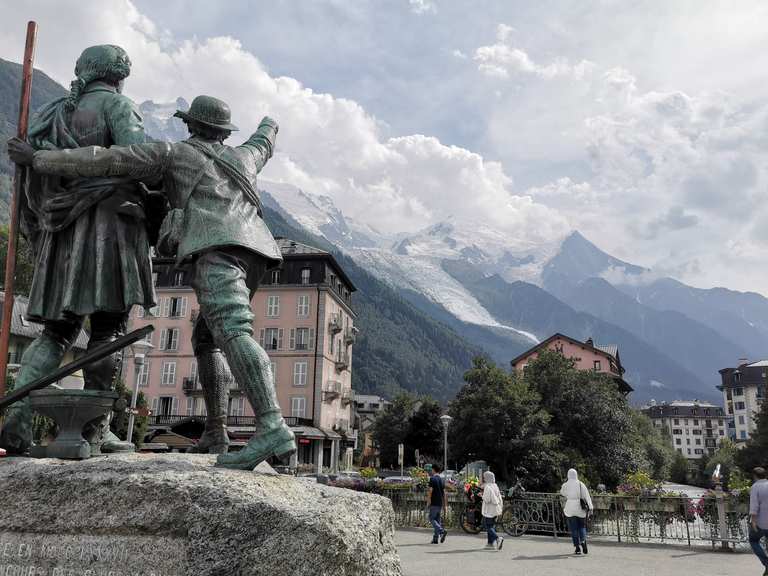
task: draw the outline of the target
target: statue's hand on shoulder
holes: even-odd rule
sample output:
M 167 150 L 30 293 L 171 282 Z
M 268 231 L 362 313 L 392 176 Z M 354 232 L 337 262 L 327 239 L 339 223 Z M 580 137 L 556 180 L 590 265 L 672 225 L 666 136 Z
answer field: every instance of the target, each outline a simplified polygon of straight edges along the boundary
M 23 140 L 17 137 L 14 137 L 8 140 L 8 154 L 11 160 L 18 165 L 27 166 L 31 166 L 33 163 L 34 155 L 35 151 L 33 147 Z

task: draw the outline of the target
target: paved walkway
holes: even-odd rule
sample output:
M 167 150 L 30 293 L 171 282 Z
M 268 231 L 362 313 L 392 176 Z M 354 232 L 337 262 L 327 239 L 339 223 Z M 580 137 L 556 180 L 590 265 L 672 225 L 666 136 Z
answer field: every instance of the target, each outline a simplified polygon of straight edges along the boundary
M 451 531 L 443 545 L 430 545 L 431 532 L 424 530 L 402 530 L 397 533 L 398 547 L 405 576 L 490 576 L 514 575 L 535 576 L 725 576 L 758 576 L 763 574 L 762 566 L 750 552 L 726 553 L 677 546 L 631 545 L 603 542 L 591 542 L 588 556 L 573 557 L 570 539 L 561 538 L 557 540 L 544 536 L 506 537 L 502 551 L 489 551 L 482 549 L 485 543 L 485 535 L 472 536 Z

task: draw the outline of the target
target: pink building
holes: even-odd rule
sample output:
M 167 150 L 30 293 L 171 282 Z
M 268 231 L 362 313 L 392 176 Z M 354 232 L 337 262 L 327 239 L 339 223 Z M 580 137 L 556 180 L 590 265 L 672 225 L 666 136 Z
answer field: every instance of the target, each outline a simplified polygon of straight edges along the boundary
M 300 243 L 278 238 L 284 261 L 281 269 L 267 274 L 251 303 L 255 315 L 254 334 L 271 358 L 279 401 L 285 417 L 297 436 L 299 450 L 292 464 L 302 468 L 320 471 L 323 467 L 335 470 L 346 450 L 355 447 L 357 433 L 351 427 L 353 393 L 352 389 L 351 356 L 357 330 L 354 326 L 356 316 L 351 307 L 351 296 L 355 287 L 330 253 Z M 149 314 L 136 307 L 130 316 L 131 330 L 150 323 L 156 327 L 150 341 L 154 347 L 149 353 L 139 379 L 140 388 L 149 399 L 152 407 L 151 427 L 171 429 L 198 438 L 205 411 L 191 340 L 193 325 L 198 312 L 195 294 L 187 284 L 186 271 L 175 269 L 173 261 L 155 259 L 155 270 L 158 304 Z M 251 407 L 240 389 L 235 388 L 230 391 L 229 432 L 234 445 L 243 444 L 253 433 L 255 421 Z M 124 376 L 127 385 L 133 387 L 136 378 L 132 361 L 126 357 Z
M 617 384 L 618 388 L 622 393 L 627 394 L 632 391 L 631 386 L 623 379 L 624 369 L 621 364 L 617 345 L 596 345 L 590 337 L 584 343 L 562 334 L 556 333 L 512 360 L 511 365 L 513 370 L 523 371 L 529 362 L 537 358 L 540 352 L 546 349 L 556 351 L 575 361 L 576 368 L 580 370 L 591 370 L 611 376 Z

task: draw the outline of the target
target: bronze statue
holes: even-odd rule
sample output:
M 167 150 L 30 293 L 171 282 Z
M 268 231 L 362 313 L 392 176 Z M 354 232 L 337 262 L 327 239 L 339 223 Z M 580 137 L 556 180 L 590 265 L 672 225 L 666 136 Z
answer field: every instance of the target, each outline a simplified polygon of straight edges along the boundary
M 145 210 L 146 191 L 130 178 L 113 176 L 93 178 L 45 175 L 40 172 L 27 171 L 25 193 L 22 199 L 22 231 L 33 244 L 36 264 L 28 308 L 28 320 L 44 324 L 44 332 L 23 354 L 17 386 L 22 386 L 54 371 L 79 334 L 85 318 L 90 318 L 89 351 L 124 334 L 128 313 L 134 304 L 150 308 L 155 302 Z M 121 47 L 110 45 L 88 47 L 78 59 L 69 95 L 45 106 L 32 121 L 28 139 L 36 150 L 71 149 L 90 146 L 128 145 L 146 142 L 142 120 L 133 102 L 121 94 L 123 82 L 130 73 L 130 59 Z M 13 453 L 24 453 L 32 445 L 31 412 L 27 399 L 9 407 L 0 436 L 0 445 Z M 85 389 L 112 390 L 122 354 L 117 353 L 84 368 Z M 106 451 L 133 450 L 133 445 L 121 441 L 108 430 L 108 417 L 92 424 L 88 439 Z
M 206 389 L 206 402 L 215 408 L 204 437 L 209 449 L 224 451 L 226 403 L 222 403 L 224 379 L 216 377 L 227 367 L 218 351 L 223 351 L 235 380 L 245 390 L 257 417 L 256 432 L 244 449 L 237 453 L 219 454 L 216 465 L 250 470 L 271 456 L 286 457 L 296 451 L 295 437 L 284 421 L 278 404 L 268 355 L 253 338 L 251 298 L 265 272 L 279 264 L 283 257 L 261 215 L 261 203 L 255 184 L 256 176 L 271 156 L 278 126 L 267 116 L 246 143 L 233 149 L 222 143 L 236 127 L 230 123 L 230 109 L 224 102 L 209 96 L 197 96 L 187 112 L 176 112 L 188 126 L 191 138 L 179 143 L 150 143 L 105 149 L 97 146 L 77 150 L 37 151 L 18 139 L 9 140 L 9 154 L 16 163 L 32 166 L 35 172 L 73 178 L 129 177 L 138 180 L 163 178 L 164 189 L 172 209 L 163 224 L 158 245 L 164 252 L 176 254 L 177 262 L 191 261 L 191 282 L 201 308 L 195 331 L 195 345 L 197 357 L 210 358 L 210 365 L 201 364 L 202 384 Z

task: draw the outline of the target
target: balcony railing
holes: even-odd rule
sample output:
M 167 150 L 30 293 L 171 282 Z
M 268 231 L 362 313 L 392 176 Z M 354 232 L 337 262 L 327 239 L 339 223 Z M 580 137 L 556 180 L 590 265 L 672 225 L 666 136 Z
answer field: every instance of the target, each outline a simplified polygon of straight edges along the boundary
M 354 328 L 347 328 L 344 333 L 344 341 L 347 346 L 353 345 L 356 341 L 358 329 Z
M 183 392 L 189 395 L 193 393 L 196 389 L 197 378 L 185 377 L 182 381 L 182 388 Z M 201 391 L 201 388 L 197 387 L 197 391 Z
M 343 328 L 341 320 L 341 316 L 338 312 L 330 315 L 329 325 L 329 329 L 332 334 L 336 334 L 342 331 Z
M 335 361 L 336 369 L 339 373 L 349 368 L 349 355 L 346 353 L 339 353 Z
M 342 396 L 342 402 L 345 404 L 349 404 L 353 401 L 354 393 L 352 389 L 347 389 L 343 391 Z
M 323 391 L 327 399 L 328 398 L 333 398 L 337 397 L 341 394 L 342 390 L 342 384 L 340 381 L 328 380 L 323 387 Z
M 204 415 L 185 415 L 173 414 L 165 415 L 161 414 L 149 416 L 149 422 L 150 426 L 174 426 L 180 423 L 188 421 L 195 421 L 204 422 L 206 418 Z M 256 426 L 257 420 L 256 416 L 239 416 L 231 415 L 227 417 L 227 427 L 242 427 L 247 428 Z M 286 424 L 289 426 L 313 426 L 313 422 L 311 419 L 296 417 L 285 417 Z
M 350 423 L 348 419 L 344 419 L 340 418 L 336 419 L 335 426 L 336 430 L 340 431 L 341 432 L 348 432 L 350 429 Z

